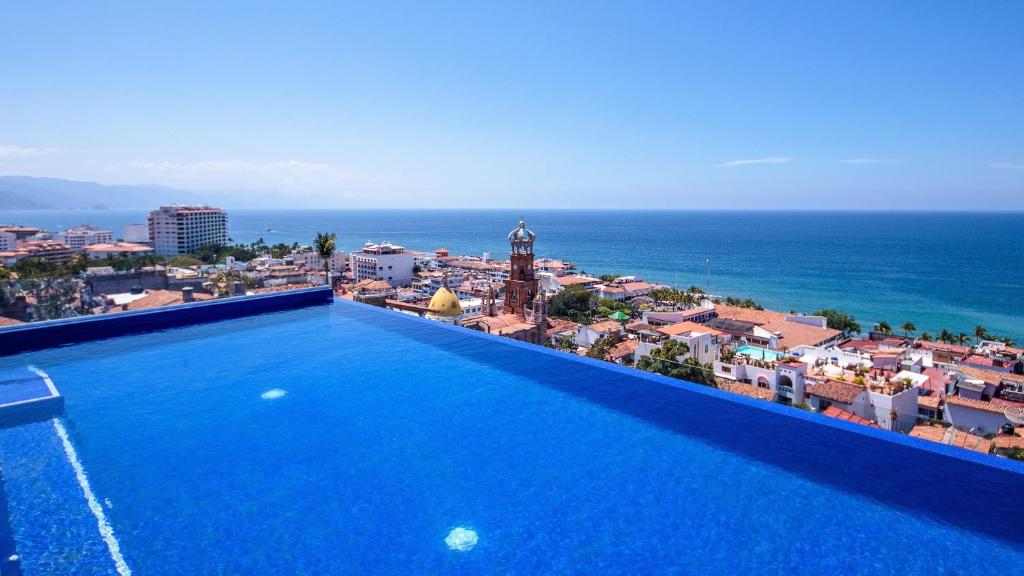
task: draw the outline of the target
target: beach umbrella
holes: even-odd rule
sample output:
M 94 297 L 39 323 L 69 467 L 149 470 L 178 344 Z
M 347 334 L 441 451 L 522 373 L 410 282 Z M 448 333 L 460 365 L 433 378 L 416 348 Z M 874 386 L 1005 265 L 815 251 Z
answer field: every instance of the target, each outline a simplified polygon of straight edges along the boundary
M 610 315 L 609 318 L 614 320 L 621 321 L 628 320 L 629 316 L 624 313 L 620 311 L 616 311 L 616 312 Z

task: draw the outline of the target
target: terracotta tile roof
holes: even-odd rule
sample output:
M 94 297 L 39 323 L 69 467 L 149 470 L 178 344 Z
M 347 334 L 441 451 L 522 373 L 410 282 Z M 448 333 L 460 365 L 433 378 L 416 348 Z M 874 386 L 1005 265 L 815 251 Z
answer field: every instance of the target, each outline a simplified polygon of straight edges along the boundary
M 561 286 L 565 286 L 581 284 L 593 284 L 601 282 L 598 278 L 583 276 L 556 276 L 555 279 Z
M 827 408 L 823 413 L 824 415 L 843 420 L 871 427 L 879 427 L 876 423 L 870 420 L 866 419 L 851 412 L 842 409 L 834 405 Z
M 773 321 L 760 326 L 770 332 L 781 332 L 780 346 L 792 348 L 802 345 L 815 346 L 830 340 L 841 334 L 841 331 L 827 328 L 821 328 L 791 321 L 783 320 L 779 321 Z
M 587 328 L 598 333 L 617 332 L 621 331 L 622 328 L 618 321 L 611 320 L 603 321 L 588 325 Z
M 812 384 L 807 387 L 807 393 L 821 398 L 846 404 L 851 404 L 857 397 L 861 393 L 866 389 L 862 386 L 837 380 L 828 380 L 822 383 Z
M 844 350 L 848 349 L 861 350 L 865 351 L 870 350 L 874 350 L 878 348 L 878 343 L 875 341 L 867 339 L 852 339 L 843 343 L 840 348 Z
M 645 331 L 653 333 L 657 331 L 657 328 L 645 322 L 641 321 L 636 321 L 626 325 L 625 327 L 627 331 Z
M 994 448 L 1002 450 L 1024 449 L 1024 437 L 1020 434 L 1024 434 L 1018 426 L 1016 434 L 1011 436 L 1003 434 L 997 435 L 993 441 Z
M 173 305 L 183 303 L 182 291 L 162 290 L 153 290 L 148 292 L 146 296 L 130 303 L 123 308 L 119 307 L 111 308 L 111 312 L 140 310 Z M 209 300 L 214 298 L 214 296 L 203 292 L 194 292 L 193 297 L 195 301 Z
M 974 379 L 978 379 L 994 385 L 998 385 L 1006 374 L 1001 372 L 968 366 L 959 366 L 955 368 L 965 377 Z
M 549 319 L 548 322 L 547 334 L 549 338 L 555 334 L 568 331 L 574 331 L 578 325 L 577 323 L 562 319 Z
M 83 250 L 88 253 L 95 252 L 126 253 L 146 253 L 155 251 L 151 246 L 136 243 L 124 242 L 116 242 L 114 243 L 102 243 L 85 246 Z
M 916 343 L 916 347 L 920 348 L 924 348 L 932 350 L 941 350 L 961 355 L 965 355 L 970 352 L 970 348 L 966 346 L 953 345 L 939 342 L 918 340 Z
M 941 426 L 917 425 L 911 430 L 910 435 L 914 437 L 984 453 L 990 453 L 993 442 L 982 437 L 963 432 L 951 427 L 947 428 Z
M 646 282 L 628 282 L 619 284 L 623 289 L 629 292 L 636 292 L 636 291 L 653 289 L 655 286 Z
M 762 310 L 719 304 L 715 304 L 715 310 L 720 318 L 744 321 L 760 325 L 776 321 L 785 321 L 787 315 L 779 312 L 766 310 Z
M 1020 406 L 1024 406 L 1024 403 L 1012 402 L 1000 399 L 993 399 L 989 401 L 977 400 L 955 395 L 946 397 L 946 403 L 1000 414 L 1005 414 L 1006 409 Z
M 663 334 L 671 336 L 684 334 L 690 332 L 709 333 L 715 336 L 720 336 L 724 333 L 715 329 L 692 322 L 685 321 L 657 328 L 657 331 Z
M 918 405 L 922 407 L 934 409 L 938 409 L 941 399 L 939 395 L 918 395 Z
M 353 290 L 382 291 L 391 289 L 392 287 L 386 280 L 375 280 L 367 279 L 357 283 L 353 286 Z
M 617 344 L 610 349 L 607 354 L 611 360 L 619 360 L 633 355 L 638 347 L 638 342 L 635 340 L 626 340 Z
M 774 392 L 767 388 L 762 388 L 754 385 L 737 382 L 723 378 L 716 377 L 716 382 L 718 388 L 729 392 L 767 401 L 773 401 L 775 396 Z

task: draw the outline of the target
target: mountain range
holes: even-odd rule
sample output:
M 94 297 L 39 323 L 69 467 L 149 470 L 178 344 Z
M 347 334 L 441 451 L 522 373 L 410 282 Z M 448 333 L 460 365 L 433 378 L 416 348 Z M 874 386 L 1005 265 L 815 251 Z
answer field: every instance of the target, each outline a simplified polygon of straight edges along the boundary
M 174 203 L 202 203 L 205 197 L 195 192 L 154 185 L 106 185 L 94 182 L 41 177 L 19 176 L 0 176 L 0 210 L 31 209 L 151 209 L 156 206 Z

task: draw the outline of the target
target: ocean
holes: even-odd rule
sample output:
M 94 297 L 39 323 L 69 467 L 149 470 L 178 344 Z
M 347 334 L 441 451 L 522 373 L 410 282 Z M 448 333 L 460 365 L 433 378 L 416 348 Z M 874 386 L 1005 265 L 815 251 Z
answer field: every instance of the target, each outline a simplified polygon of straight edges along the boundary
M 752 298 L 768 308 L 809 313 L 822 308 L 836 308 L 854 315 L 865 331 L 883 319 L 896 329 L 908 320 L 933 335 L 944 329 L 971 334 L 977 324 L 1024 345 L 1024 213 L 749 211 L 714 211 L 486 210 L 229 210 L 230 234 L 235 241 L 297 242 L 309 244 L 317 231 L 336 231 L 340 248 L 350 252 L 366 242 L 388 240 L 419 251 L 446 248 L 454 254 L 490 254 L 499 259 L 508 251 L 506 236 L 522 215 L 537 235 L 536 255 L 567 259 L 589 274 L 634 274 L 651 281 L 686 287 L 697 284 L 714 294 Z M 145 222 L 145 211 L 0 211 L 0 222 L 39 226 L 53 230 L 84 223 L 120 230 L 124 224 Z

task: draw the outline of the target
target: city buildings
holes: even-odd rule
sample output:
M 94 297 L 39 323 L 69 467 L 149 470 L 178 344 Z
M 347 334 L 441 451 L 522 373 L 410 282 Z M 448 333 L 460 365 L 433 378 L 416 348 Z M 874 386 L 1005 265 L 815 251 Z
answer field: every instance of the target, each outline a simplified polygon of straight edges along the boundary
M 109 230 L 100 229 L 89 225 L 83 225 L 76 227 L 67 229 L 55 235 L 55 239 L 64 243 L 74 250 L 81 250 L 87 246 L 94 244 L 107 243 L 112 243 L 114 240 L 114 234 Z
M 91 259 L 95 260 L 118 256 L 137 256 L 151 254 L 155 251 L 151 246 L 136 243 L 126 242 L 118 242 L 114 243 L 100 243 L 88 245 L 83 248 L 83 252 Z
M 214 244 L 224 244 L 228 243 L 227 213 L 222 209 L 206 206 L 195 206 L 174 205 L 161 207 L 150 213 L 148 222 L 149 238 L 157 255 L 172 256 L 194 252 L 202 246 Z
M 408 286 L 412 283 L 413 269 L 416 263 L 416 255 L 407 251 L 401 246 L 386 242 L 377 243 L 367 242 L 360 251 L 352 252 L 350 258 L 350 268 L 352 272 L 354 281 L 375 280 L 384 280 L 392 287 Z
M 150 240 L 148 224 L 126 224 L 123 228 L 123 239 L 125 242 L 138 243 L 148 243 Z

